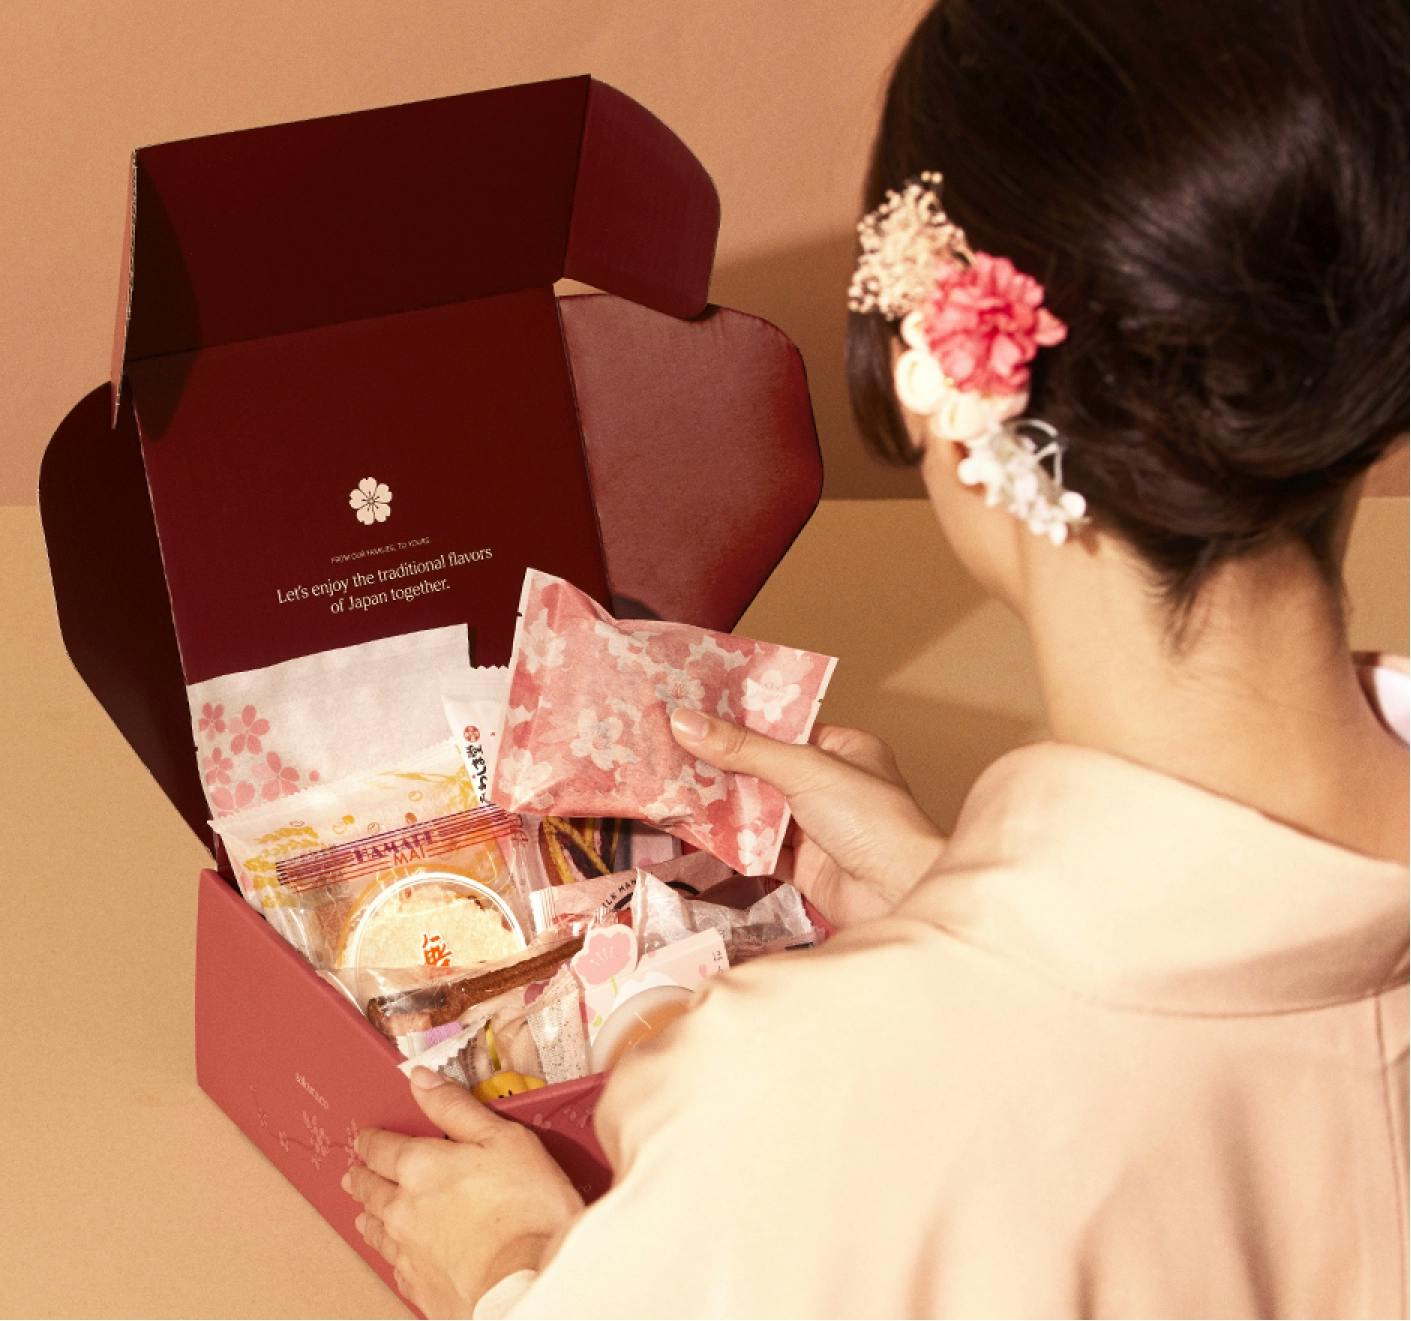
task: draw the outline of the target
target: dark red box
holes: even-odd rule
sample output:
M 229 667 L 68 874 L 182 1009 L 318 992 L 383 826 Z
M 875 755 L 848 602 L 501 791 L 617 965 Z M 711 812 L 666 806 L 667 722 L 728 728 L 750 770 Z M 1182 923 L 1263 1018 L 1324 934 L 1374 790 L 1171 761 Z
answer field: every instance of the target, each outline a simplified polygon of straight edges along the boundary
M 75 667 L 191 828 L 211 844 L 184 690 L 186 683 L 393 633 L 467 621 L 478 665 L 506 660 L 525 565 L 561 574 L 626 614 L 732 627 L 813 511 L 821 490 L 821 465 L 801 360 L 786 336 L 761 319 L 707 304 L 720 204 L 706 170 L 668 129 L 628 96 L 585 76 L 142 148 L 134 154 L 112 379 L 74 407 L 46 449 L 39 498 L 64 640 Z M 359 1124 L 430 1133 L 408 1093 L 395 1050 L 248 906 L 218 869 L 199 877 L 195 1027 L 199 1084 L 389 1284 L 392 1274 L 353 1231 L 354 1204 L 338 1189 Z M 290 608 L 278 592 L 349 544 L 348 487 L 370 472 L 397 473 L 397 534 L 433 548 L 466 537 L 494 553 L 450 590 L 359 616 Z M 608 1177 L 590 1125 L 600 1080 L 588 1078 L 501 1102 L 503 1112 L 535 1128 L 590 1198 Z M 606 292 L 559 299 L 553 285 L 564 276 Z

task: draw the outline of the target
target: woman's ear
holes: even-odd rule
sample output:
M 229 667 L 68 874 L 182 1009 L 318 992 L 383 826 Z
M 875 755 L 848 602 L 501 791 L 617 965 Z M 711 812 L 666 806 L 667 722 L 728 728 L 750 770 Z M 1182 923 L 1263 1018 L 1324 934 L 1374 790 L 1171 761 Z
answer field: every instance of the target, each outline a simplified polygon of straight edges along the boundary
M 940 440 L 933 437 L 931 441 L 931 448 L 934 452 L 938 464 L 947 479 L 966 490 L 976 494 L 984 494 L 980 487 L 967 487 L 959 478 L 959 467 L 970 452 L 969 447 L 962 442 L 951 440 Z
M 962 442 L 937 438 L 922 421 L 920 429 L 924 434 L 923 440 L 917 442 L 922 451 L 921 467 L 924 479 L 933 502 L 941 509 L 941 501 L 953 508 L 956 501 L 966 501 L 978 497 L 983 508 L 983 488 L 966 486 L 959 478 L 959 466 L 969 453 L 968 447 Z

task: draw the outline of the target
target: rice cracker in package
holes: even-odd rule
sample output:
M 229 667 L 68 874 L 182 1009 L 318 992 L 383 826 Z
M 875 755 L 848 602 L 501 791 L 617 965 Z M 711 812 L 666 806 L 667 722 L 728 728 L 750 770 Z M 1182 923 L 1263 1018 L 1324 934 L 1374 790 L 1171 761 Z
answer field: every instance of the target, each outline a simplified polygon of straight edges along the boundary
M 690 755 L 673 739 L 669 722 L 675 708 L 685 707 L 717 716 L 785 742 L 806 743 L 836 662 L 831 657 L 682 624 L 648 620 L 615 620 L 586 594 L 562 580 L 530 568 L 525 575 L 510 671 L 510 691 L 491 798 L 507 811 L 556 816 L 615 816 L 648 821 L 747 875 L 769 875 L 775 870 L 790 815 L 782 793 L 753 777 L 724 772 Z
M 400 768 L 320 785 L 213 823 L 223 838 L 243 894 L 318 968 L 356 973 L 361 969 L 409 968 L 423 971 L 467 966 L 509 958 L 526 944 L 529 890 L 523 854 L 525 839 L 518 820 L 493 806 L 480 807 L 456 747 L 447 740 L 405 760 Z

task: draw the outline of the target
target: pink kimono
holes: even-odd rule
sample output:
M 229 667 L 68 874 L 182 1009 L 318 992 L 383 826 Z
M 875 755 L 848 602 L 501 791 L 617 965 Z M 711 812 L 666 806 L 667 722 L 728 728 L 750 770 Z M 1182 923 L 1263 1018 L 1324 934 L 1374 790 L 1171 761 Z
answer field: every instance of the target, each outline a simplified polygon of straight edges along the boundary
M 892 916 L 848 931 L 813 953 L 769 959 L 715 979 L 698 1010 L 615 1071 L 597 1121 L 617 1178 L 612 1191 L 582 1216 L 540 1275 L 513 1275 L 482 1298 L 476 1316 L 628 1317 L 1075 1316 L 1402 1316 L 1406 1314 L 1408 871 L 1323 842 L 1202 789 L 1099 752 L 1047 743 L 1006 755 L 977 781 L 941 865 Z M 1385 717 L 1406 738 L 1407 679 L 1388 667 L 1368 672 Z

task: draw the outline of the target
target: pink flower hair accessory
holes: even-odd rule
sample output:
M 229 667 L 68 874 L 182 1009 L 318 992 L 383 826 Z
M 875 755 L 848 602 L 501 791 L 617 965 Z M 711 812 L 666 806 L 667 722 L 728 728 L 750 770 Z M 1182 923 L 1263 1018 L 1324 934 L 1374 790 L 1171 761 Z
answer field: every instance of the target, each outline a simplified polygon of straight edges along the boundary
M 903 407 L 927 420 L 928 430 L 940 440 L 963 443 L 968 451 L 957 472 L 963 484 L 984 487 L 988 504 L 1000 506 L 1058 545 L 1086 519 L 1086 500 L 1063 486 L 1061 475 L 1062 440 L 1050 425 L 1022 416 L 1029 400 L 1030 365 L 1040 349 L 1063 342 L 1068 328 L 1043 306 L 1044 287 L 1005 258 L 972 250 L 962 230 L 947 217 L 940 200 L 941 175 L 927 171 L 898 190 L 888 191 L 881 205 L 858 224 L 860 257 L 849 291 L 849 310 L 897 321 L 905 347 L 894 366 L 895 391 Z

